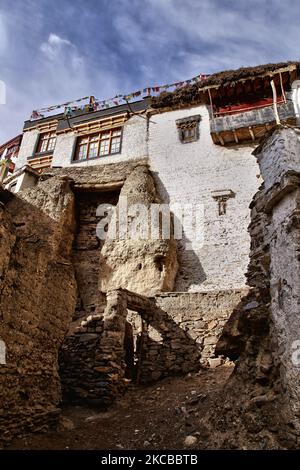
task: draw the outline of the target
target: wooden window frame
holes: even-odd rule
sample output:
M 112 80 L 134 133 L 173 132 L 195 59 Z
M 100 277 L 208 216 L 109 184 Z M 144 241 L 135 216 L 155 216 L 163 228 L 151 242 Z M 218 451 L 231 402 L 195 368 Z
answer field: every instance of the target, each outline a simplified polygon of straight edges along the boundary
M 73 155 L 72 160 L 75 163 L 84 161 L 91 160 L 108 156 L 120 154 L 121 152 L 122 143 L 123 131 L 122 127 L 114 127 L 116 128 L 105 129 L 100 130 L 102 131 L 95 132 L 88 134 L 79 135 L 77 138 Z M 111 151 L 114 138 L 113 133 L 117 131 L 120 133 L 119 135 L 114 137 L 119 137 L 120 141 L 118 151 L 112 153 Z M 108 142 L 108 152 L 100 155 L 101 142 L 105 142 L 104 141 Z M 91 144 L 97 143 L 96 155 L 91 157 L 90 154 Z M 86 147 L 85 156 L 84 158 L 79 158 L 79 151 L 81 147 Z M 108 134 L 108 138 L 103 138 L 103 136 Z M 81 142 L 86 140 L 86 142 Z
M 35 154 L 43 154 L 53 152 L 56 144 L 56 140 L 57 136 L 55 131 L 47 131 L 49 132 L 44 132 L 39 135 L 39 137 Z M 49 149 L 49 144 L 54 138 L 54 143 L 53 147 Z M 47 142 L 46 145 L 46 149 L 42 150 L 42 146 L 45 141 Z
M 193 142 L 197 140 L 197 123 L 194 123 L 193 125 L 188 128 L 182 129 L 180 129 L 181 135 L 180 141 L 184 143 Z M 191 135 L 187 136 L 186 133 L 187 132 L 191 133 Z
M 195 116 L 191 116 L 184 118 L 176 120 L 176 124 L 178 131 L 179 139 L 182 144 L 194 142 L 198 140 L 199 140 L 199 124 L 201 119 L 201 115 L 193 115 Z M 192 131 L 192 135 L 188 136 L 185 135 L 186 131 L 190 132 L 191 131 Z

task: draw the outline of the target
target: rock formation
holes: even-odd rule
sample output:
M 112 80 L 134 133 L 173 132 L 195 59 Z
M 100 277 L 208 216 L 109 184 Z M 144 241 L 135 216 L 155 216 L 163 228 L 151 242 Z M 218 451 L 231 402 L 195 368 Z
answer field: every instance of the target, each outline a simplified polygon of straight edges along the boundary
M 106 239 L 101 252 L 101 271 L 100 275 L 101 291 L 106 292 L 112 289 L 122 287 L 138 293 L 150 295 L 162 291 L 172 291 L 178 267 L 176 242 L 173 238 L 164 240 L 153 240 L 150 233 L 151 219 L 150 204 L 159 203 L 152 175 L 146 165 L 138 165 L 132 172 L 126 180 L 120 194 L 120 198 L 117 208 L 117 220 L 119 226 L 116 232 L 117 239 Z M 129 219 L 127 226 L 127 233 L 135 229 L 138 238 L 133 239 L 121 233 L 122 227 L 121 213 L 122 209 Z

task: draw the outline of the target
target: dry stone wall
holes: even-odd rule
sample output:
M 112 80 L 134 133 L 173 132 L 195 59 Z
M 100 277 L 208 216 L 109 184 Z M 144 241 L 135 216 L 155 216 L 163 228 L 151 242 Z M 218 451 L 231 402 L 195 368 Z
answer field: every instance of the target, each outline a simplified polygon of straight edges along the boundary
M 119 191 L 104 192 L 88 191 L 75 191 L 76 209 L 76 216 L 77 226 L 75 236 L 73 251 L 73 259 L 75 270 L 78 289 L 78 299 L 75 318 L 87 316 L 97 312 L 99 314 L 102 304 L 105 303 L 105 298 L 99 291 L 100 259 L 100 252 L 104 242 L 97 237 L 96 228 L 100 219 L 97 215 L 97 207 L 102 204 L 110 204 L 114 206 L 118 203 Z
M 169 317 L 177 326 L 177 328 L 182 330 L 188 334 L 192 341 L 196 343 L 201 353 L 200 363 L 206 366 L 212 366 L 220 361 L 215 359 L 215 347 L 218 342 L 224 326 L 235 308 L 239 305 L 243 297 L 247 295 L 248 290 L 246 289 L 238 289 L 219 291 L 212 291 L 197 293 L 172 293 L 160 294 L 155 297 L 157 306 L 167 313 Z
M 124 348 L 125 328 L 127 312 L 126 307 L 126 298 L 122 289 L 108 293 L 107 298 L 107 304 L 104 314 L 90 316 L 77 327 L 73 333 L 66 338 L 60 352 L 60 367 L 63 390 L 64 400 L 68 402 L 84 402 L 94 406 L 107 406 L 124 390 Z
M 79 403 L 84 401 L 90 404 L 105 404 L 107 377 L 103 381 L 103 374 L 99 369 L 104 367 L 103 373 L 107 371 L 103 365 L 103 359 L 101 354 L 100 343 L 103 332 L 103 316 L 94 315 L 83 322 L 72 334 L 67 336 L 60 351 L 59 359 L 60 367 L 60 374 L 63 390 L 63 400 L 68 403 Z
M 242 298 L 247 294 L 247 290 L 239 290 L 190 294 L 184 293 L 165 293 L 150 298 L 122 289 L 107 292 L 107 304 L 103 315 L 92 315 L 82 322 L 64 342 L 60 356 L 61 375 L 65 400 L 75 402 L 84 401 L 89 404 L 104 406 L 109 404 L 122 393 L 126 385 L 125 377 L 139 383 L 151 383 L 166 376 L 179 375 L 198 370 L 202 365 L 215 367 L 221 363 L 221 359 L 215 356 L 215 348 L 224 324 L 233 310 L 240 304 Z M 132 322 L 133 317 L 140 320 L 141 327 L 137 334 L 137 342 L 134 348 L 133 340 L 134 328 L 138 322 Z M 129 320 L 134 327 L 130 328 Z

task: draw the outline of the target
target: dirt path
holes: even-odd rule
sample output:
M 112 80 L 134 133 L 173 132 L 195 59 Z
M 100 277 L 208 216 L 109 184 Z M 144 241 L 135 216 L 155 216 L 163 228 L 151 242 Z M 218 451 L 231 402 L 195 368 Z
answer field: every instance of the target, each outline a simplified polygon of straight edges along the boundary
M 196 448 L 205 448 L 205 442 L 199 438 L 201 431 L 199 423 L 201 417 L 211 404 L 215 395 L 223 386 L 232 371 L 232 366 L 224 365 L 212 370 L 207 370 L 181 378 L 168 378 L 152 386 L 131 388 L 118 402 L 106 411 L 102 411 L 81 407 L 68 407 L 63 410 L 61 430 L 49 432 L 45 434 L 31 435 L 14 441 L 9 449 L 176 449 L 184 448 L 184 439 L 191 434 L 197 438 Z

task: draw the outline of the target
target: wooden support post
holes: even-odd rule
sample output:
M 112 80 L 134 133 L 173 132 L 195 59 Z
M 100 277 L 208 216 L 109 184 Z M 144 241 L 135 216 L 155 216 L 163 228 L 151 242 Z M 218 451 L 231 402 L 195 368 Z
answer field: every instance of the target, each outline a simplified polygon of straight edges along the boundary
M 277 107 L 277 94 L 275 85 L 273 80 L 272 78 L 270 82 L 271 86 L 273 95 L 273 104 L 275 119 L 277 125 L 280 125 L 280 120 Z
M 280 82 L 282 95 L 285 103 L 286 103 L 287 99 L 286 101 L 286 97 L 283 85 L 282 77 L 282 73 L 280 72 L 279 74 L 280 78 Z
M 217 134 L 218 138 L 221 144 L 224 146 L 224 141 L 222 137 L 218 132 Z
M 213 107 L 212 99 L 209 87 L 208 89 L 208 93 L 210 102 L 211 116 L 212 120 L 214 120 L 214 116 Z
M 249 132 L 251 137 L 254 142 L 255 140 L 255 136 L 251 126 L 249 126 Z

